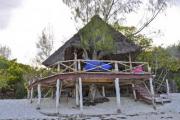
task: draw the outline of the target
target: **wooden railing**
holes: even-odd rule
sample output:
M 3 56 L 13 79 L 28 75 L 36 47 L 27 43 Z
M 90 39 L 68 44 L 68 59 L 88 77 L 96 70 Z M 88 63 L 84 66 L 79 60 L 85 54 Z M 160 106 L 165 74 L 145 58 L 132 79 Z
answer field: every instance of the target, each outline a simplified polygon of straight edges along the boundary
M 50 66 L 55 73 L 77 73 L 82 72 L 84 73 L 89 72 L 87 73 L 94 72 L 113 72 L 128 73 L 141 74 L 150 73 L 151 71 L 148 63 L 146 62 L 130 62 L 124 61 L 106 60 L 88 60 L 76 59 L 78 60 L 73 60 L 59 61 L 54 64 Z M 86 68 L 84 67 L 88 65 L 92 67 L 89 68 Z M 95 61 L 99 63 L 99 65 L 92 63 L 95 62 Z M 138 71 L 139 68 L 142 71 Z M 108 66 L 109 68 L 106 67 Z

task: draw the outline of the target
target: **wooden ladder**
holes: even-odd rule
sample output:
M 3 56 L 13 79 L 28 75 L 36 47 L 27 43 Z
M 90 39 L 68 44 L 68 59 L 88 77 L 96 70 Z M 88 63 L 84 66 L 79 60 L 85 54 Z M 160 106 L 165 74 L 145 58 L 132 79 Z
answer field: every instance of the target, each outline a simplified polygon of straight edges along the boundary
M 137 84 L 136 83 L 135 88 L 137 95 L 137 99 L 141 100 L 149 104 L 152 104 L 152 96 L 148 89 L 144 86 L 146 85 L 141 84 Z

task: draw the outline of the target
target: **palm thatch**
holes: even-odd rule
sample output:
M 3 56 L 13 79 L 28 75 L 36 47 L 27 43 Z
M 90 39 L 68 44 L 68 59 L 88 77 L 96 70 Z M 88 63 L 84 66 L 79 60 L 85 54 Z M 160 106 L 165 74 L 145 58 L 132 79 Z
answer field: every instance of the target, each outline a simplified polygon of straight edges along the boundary
M 57 50 L 49 57 L 43 62 L 43 65 L 48 66 L 49 66 L 57 62 L 57 61 L 68 60 L 73 59 L 73 52 L 74 52 L 76 48 L 76 50 L 78 54 L 78 58 L 81 59 L 82 57 L 82 49 L 80 36 L 80 32 L 78 30 L 78 33 L 77 33 L 71 38 L 63 45 Z M 99 19 L 100 22 L 102 22 L 107 25 L 111 32 L 110 33 L 113 38 L 116 45 L 117 46 L 115 51 L 108 57 L 106 54 L 105 58 L 108 59 L 114 59 L 118 60 L 123 54 L 134 53 L 140 50 L 140 47 L 135 44 L 131 41 L 127 39 L 124 35 L 117 31 L 111 26 L 109 25 L 98 16 L 94 16 L 88 24 L 83 27 L 80 31 L 84 29 L 89 23 L 96 19 Z

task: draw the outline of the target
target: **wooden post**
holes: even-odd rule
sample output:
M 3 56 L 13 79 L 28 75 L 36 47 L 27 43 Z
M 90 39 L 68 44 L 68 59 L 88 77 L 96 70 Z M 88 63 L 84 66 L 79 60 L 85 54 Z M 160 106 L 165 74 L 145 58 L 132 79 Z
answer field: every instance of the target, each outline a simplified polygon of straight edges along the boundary
M 37 105 L 37 109 L 40 109 L 41 96 L 41 85 L 39 83 L 37 87 L 38 95 L 38 100 Z
M 57 70 L 59 73 L 60 71 L 60 63 L 58 61 Z
M 31 89 L 27 88 L 27 99 L 30 99 L 30 90 Z M 28 83 L 28 87 L 30 84 L 30 80 Z
M 119 82 L 119 78 L 116 78 L 115 81 L 115 86 L 116 94 L 117 108 L 117 112 L 120 113 L 121 113 L 120 104 L 120 91 Z M 116 61 L 115 64 L 115 72 L 118 72 L 119 71 L 118 67 L 118 63 Z
M 102 86 L 102 96 L 105 97 L 105 88 L 106 87 Z
M 151 73 L 151 68 L 148 63 L 148 72 Z
M 119 78 L 116 78 L 115 81 L 115 86 L 116 94 L 117 108 L 117 112 L 120 113 L 121 113 L 120 104 L 120 91 L 119 82 Z
M 30 91 L 28 87 L 27 90 L 27 99 L 30 99 Z
M 78 70 L 80 73 L 81 69 L 81 64 L 79 59 L 78 61 Z
M 167 78 L 166 80 L 166 85 L 167 91 L 166 92 L 169 97 L 170 90 L 169 89 L 169 83 Z
M 82 112 L 83 108 L 83 101 L 82 88 L 82 80 L 80 76 L 79 78 L 79 90 L 80 102 L 80 109 Z
M 53 100 L 54 96 L 54 90 L 55 89 L 51 88 L 51 97 Z
M 132 84 L 133 95 L 136 102 L 137 99 L 136 92 L 134 83 L 132 83 Z
M 32 98 L 33 100 L 33 88 L 32 86 L 30 93 L 30 102 L 31 104 L 33 102 Z
M 58 112 L 59 102 L 59 91 L 60 81 L 61 80 L 57 79 L 56 86 L 56 112 Z
M 76 80 L 75 86 L 75 90 L 76 94 L 75 92 L 76 96 L 76 106 L 79 106 L 79 90 L 78 81 Z
M 60 87 L 59 94 L 59 102 L 60 100 L 62 89 L 62 85 L 63 81 L 61 79 L 60 83 Z
M 119 71 L 118 66 L 118 64 L 115 60 L 115 72 L 118 72 Z
M 155 101 L 155 97 L 154 94 L 155 96 L 154 92 L 153 83 L 152 84 L 153 80 L 152 78 L 149 78 L 150 88 L 151 93 L 152 97 L 152 100 L 153 108 L 156 109 Z
M 154 80 L 151 78 L 149 78 L 150 86 L 150 90 L 152 95 L 154 95 L 154 90 L 152 81 Z
M 77 71 L 77 53 L 75 49 L 74 56 L 74 67 L 76 73 Z
M 130 68 L 130 72 L 132 69 L 132 64 L 131 53 L 129 53 L 129 60 Z

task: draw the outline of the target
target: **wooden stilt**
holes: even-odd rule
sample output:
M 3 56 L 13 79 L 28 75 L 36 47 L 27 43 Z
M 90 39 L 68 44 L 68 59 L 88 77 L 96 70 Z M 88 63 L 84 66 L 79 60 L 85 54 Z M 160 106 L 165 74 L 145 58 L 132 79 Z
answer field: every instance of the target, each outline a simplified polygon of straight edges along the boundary
M 80 76 L 79 78 L 79 90 L 80 102 L 80 109 L 82 112 L 83 108 L 83 101 L 82 88 L 82 80 Z
M 78 81 L 76 81 L 75 86 L 75 90 L 76 94 L 75 92 L 76 98 L 76 106 L 79 106 L 79 90 Z
M 30 91 L 31 90 L 27 89 L 27 99 L 30 99 Z
M 41 85 L 39 83 L 37 87 L 38 95 L 38 100 L 37 105 L 37 109 L 40 109 L 41 96 Z
M 137 99 L 135 87 L 134 83 L 132 83 L 132 87 L 134 99 L 136 102 Z
M 167 78 L 166 80 L 166 85 L 167 91 L 166 92 L 168 96 L 170 92 L 169 87 L 169 83 Z
M 120 113 L 121 113 L 120 104 L 120 91 L 119 82 L 119 78 L 116 78 L 115 81 L 115 86 L 116 94 L 117 108 L 117 112 Z
M 30 99 L 30 89 L 28 87 L 27 92 L 27 99 Z M 29 80 L 28 85 L 30 85 L 30 81 Z
M 155 96 L 154 92 L 153 83 L 152 84 L 153 80 L 152 78 L 149 78 L 150 88 L 151 94 L 152 96 L 152 100 L 153 108 L 156 109 L 155 100 Z
M 102 96 L 105 97 L 105 88 L 106 87 L 102 86 Z
M 33 88 L 32 86 L 30 93 L 31 91 L 30 96 L 30 103 L 34 102 L 33 101 L 32 98 L 33 100 Z
M 57 66 L 57 71 L 60 72 L 60 63 L 58 63 Z
M 130 70 L 132 70 L 132 64 L 131 53 L 129 53 L 129 58 Z
M 52 87 L 51 92 L 51 97 L 53 100 L 54 96 L 54 89 Z
M 120 113 L 121 113 L 120 104 L 120 91 L 119 82 L 119 78 L 116 78 L 115 81 L 115 86 L 116 94 L 117 108 L 117 112 Z M 115 62 L 115 72 L 118 72 L 119 71 L 118 64 L 119 63 Z
M 63 83 L 62 79 L 60 82 L 60 86 L 59 95 L 59 103 L 60 101 L 61 94 L 62 88 L 62 81 Z
M 59 89 L 60 81 L 61 80 L 57 79 L 56 86 L 56 112 L 58 112 L 59 102 Z

